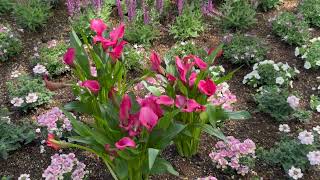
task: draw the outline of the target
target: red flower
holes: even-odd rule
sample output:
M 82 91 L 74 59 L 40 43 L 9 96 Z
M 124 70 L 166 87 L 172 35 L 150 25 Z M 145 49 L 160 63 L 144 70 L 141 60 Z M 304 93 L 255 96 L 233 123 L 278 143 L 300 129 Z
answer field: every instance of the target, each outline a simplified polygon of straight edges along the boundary
M 207 67 L 207 62 L 206 64 L 203 60 L 196 56 L 193 56 L 194 59 L 196 64 L 201 70 L 205 70 Z
M 176 107 L 180 108 L 182 112 L 195 112 L 202 111 L 206 108 L 205 107 L 198 103 L 193 99 L 187 99 L 186 97 L 179 95 L 177 95 L 176 98 L 175 103 Z
M 63 59 L 64 63 L 70 66 L 71 67 L 75 66 L 74 65 L 75 53 L 75 48 L 68 48 L 66 53 L 64 54 Z
M 151 68 L 152 70 L 157 72 L 161 74 L 164 74 L 163 70 L 161 68 L 161 60 L 158 54 L 154 51 L 152 51 L 150 56 L 151 64 L 152 64 Z
M 118 27 L 113 29 L 110 33 L 110 37 L 113 42 L 117 42 L 119 38 L 120 39 L 123 38 L 125 29 L 125 25 L 123 24 L 122 24 Z
M 107 25 L 102 21 L 104 20 L 98 19 L 92 19 L 90 25 L 91 30 L 92 30 L 96 32 L 97 36 L 102 36 L 103 32 L 107 29 Z
M 98 93 L 100 89 L 100 85 L 98 81 L 94 80 L 87 80 L 83 82 L 80 84 L 82 87 L 85 87 L 89 89 L 92 93 L 96 94 Z
M 176 81 L 176 77 L 175 77 L 171 74 L 168 73 L 167 76 L 167 78 L 170 83 L 174 83 Z
M 55 150 L 59 150 L 60 148 L 59 144 L 56 143 L 54 138 L 55 138 L 54 134 L 48 134 L 47 145 L 49 147 L 53 148 Z
M 174 100 L 168 96 L 166 95 L 161 95 L 161 97 L 160 95 L 156 101 L 157 104 L 169 106 L 173 104 L 174 104 Z
M 200 80 L 198 86 L 198 88 L 202 93 L 208 95 L 206 96 L 210 96 L 213 95 L 216 91 L 217 88 L 215 84 L 211 79 L 206 79 L 208 80 Z
M 113 48 L 111 52 L 109 52 L 110 56 L 113 60 L 119 59 L 120 58 L 125 44 L 127 44 L 127 42 L 125 41 L 121 41 L 120 43 Z
M 184 58 L 183 57 L 183 62 L 177 55 L 176 60 L 176 66 L 178 71 L 180 75 L 180 79 L 185 83 L 186 83 L 186 78 L 187 72 L 191 69 L 194 64 L 194 62 L 189 62 L 189 61 L 192 57 L 193 56 L 188 56 Z
M 136 146 L 136 144 L 131 138 L 127 137 L 123 137 L 123 138 L 119 140 L 119 141 L 115 143 L 116 148 L 122 151 L 123 150 L 128 147 L 130 147 L 135 148 Z
M 146 127 L 149 132 L 155 127 L 158 122 L 159 117 L 155 113 L 150 107 L 146 106 L 140 109 L 139 120 L 142 125 Z
M 130 97 L 126 94 L 123 98 L 121 102 L 120 107 L 119 116 L 121 124 L 121 127 L 126 128 L 124 127 L 128 127 L 128 125 L 129 113 L 131 109 L 131 101 Z
M 189 86 L 192 87 L 193 86 L 195 81 L 197 77 L 197 73 L 196 72 L 192 72 L 189 78 Z

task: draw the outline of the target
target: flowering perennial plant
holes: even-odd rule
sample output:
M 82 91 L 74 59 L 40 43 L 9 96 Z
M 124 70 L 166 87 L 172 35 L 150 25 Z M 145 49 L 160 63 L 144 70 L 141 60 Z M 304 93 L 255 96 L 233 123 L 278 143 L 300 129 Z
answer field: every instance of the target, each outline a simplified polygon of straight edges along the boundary
M 304 0 L 302 1 L 301 1 L 298 7 L 299 12 L 304 16 L 309 23 L 315 26 L 320 27 L 320 14 L 319 16 L 320 8 L 320 1 L 318 0 Z
M 316 111 L 320 113 L 320 98 L 319 96 L 311 95 L 310 98 L 310 105 L 311 109 Z
M 305 60 L 304 67 L 306 69 L 318 69 L 320 66 L 320 37 L 316 37 L 318 38 L 311 39 L 306 45 L 302 45 L 302 47 L 296 47 L 295 52 L 295 56 L 299 56 L 303 59 Z
M 89 172 L 85 170 L 86 166 L 85 164 L 79 161 L 78 160 L 73 153 L 68 153 L 70 154 L 56 154 L 52 156 L 51 157 L 51 164 L 44 171 L 42 175 L 42 177 L 48 180 L 68 179 L 79 180 L 85 179 L 86 176 Z
M 274 61 L 270 60 L 267 60 L 257 63 L 253 66 L 253 71 L 246 75 L 243 80 L 243 84 L 248 84 L 256 88 L 265 85 L 275 85 L 280 87 L 284 87 L 288 86 L 292 87 L 292 82 L 291 80 L 300 72 L 295 68 L 290 67 L 287 63 L 283 64 L 282 62 L 276 63 Z
M 13 33 L 11 27 L 6 25 L 0 24 L 0 62 L 7 61 L 7 60 L 22 51 L 22 43 L 17 34 Z
M 217 142 L 215 146 L 215 150 L 211 153 L 209 155 L 212 161 L 216 164 L 217 168 L 221 168 L 223 170 L 229 168 L 244 176 L 245 174 L 249 173 L 251 167 L 252 168 L 253 168 L 255 159 L 255 151 L 256 147 L 254 142 L 251 139 L 247 139 L 242 142 L 239 140 L 231 136 L 226 137 L 227 141 L 226 142 L 222 141 Z

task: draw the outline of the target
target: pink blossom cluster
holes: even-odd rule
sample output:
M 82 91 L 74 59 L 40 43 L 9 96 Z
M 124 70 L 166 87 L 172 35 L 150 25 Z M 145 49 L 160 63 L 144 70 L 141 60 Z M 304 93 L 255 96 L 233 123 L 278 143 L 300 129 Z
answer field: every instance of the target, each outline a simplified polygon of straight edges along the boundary
M 63 113 L 58 107 L 55 107 L 45 113 L 37 117 L 38 124 L 43 127 L 47 127 L 48 132 L 52 132 L 58 130 L 58 128 L 61 128 L 68 131 L 70 131 L 72 130 L 72 126 L 70 121 Z M 59 127 L 57 126 L 61 124 L 61 127 Z
M 216 94 L 215 94 L 208 99 L 208 101 L 210 101 L 216 106 L 221 106 L 223 109 L 231 111 L 233 110 L 232 104 L 233 104 L 237 101 L 237 97 L 229 90 L 229 85 L 226 83 L 222 83 L 218 85 L 217 84 L 217 89 Z
M 71 174 L 71 179 L 76 180 L 81 180 L 85 178 L 86 174 L 88 174 L 88 171 L 84 171 L 86 166 L 84 163 L 78 161 L 78 160 L 73 153 L 68 153 L 70 154 L 60 154 L 62 155 L 56 154 L 52 156 L 51 157 L 51 163 L 43 173 L 41 176 L 47 180 L 55 180 L 62 179 L 69 174 Z
M 250 139 L 247 139 L 242 142 L 232 136 L 228 136 L 226 142 L 222 141 L 218 141 L 215 146 L 215 151 L 209 154 L 209 155 L 213 162 L 217 164 L 217 168 L 220 168 L 225 169 L 229 167 L 237 171 L 238 174 L 244 175 L 248 173 L 249 172 L 249 168 L 246 164 L 241 164 L 241 158 L 247 157 L 248 158 L 255 158 L 255 152 L 256 146 L 254 142 Z

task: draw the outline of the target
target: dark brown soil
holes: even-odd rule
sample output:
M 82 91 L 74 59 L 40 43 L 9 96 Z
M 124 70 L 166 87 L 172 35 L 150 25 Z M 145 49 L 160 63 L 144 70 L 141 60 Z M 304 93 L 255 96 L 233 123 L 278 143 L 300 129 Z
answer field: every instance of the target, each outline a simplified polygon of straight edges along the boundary
M 246 110 L 252 112 L 252 119 L 240 121 L 231 121 L 226 123 L 223 130 L 226 135 L 231 135 L 241 139 L 251 138 L 259 147 L 269 148 L 282 137 L 278 131 L 278 124 L 268 116 L 262 113 L 256 112 L 256 107 L 252 99 L 252 94 L 254 90 L 242 84 L 242 80 L 244 75 L 252 70 L 248 67 L 243 67 L 229 83 L 232 91 L 238 97 L 237 109 Z M 320 71 L 306 71 L 303 67 L 303 61 L 294 56 L 294 47 L 283 42 L 277 37 L 272 34 L 268 19 L 285 10 L 294 11 L 297 4 L 297 0 L 285 0 L 284 4 L 277 10 L 258 14 L 258 24 L 253 28 L 247 31 L 248 34 L 255 35 L 267 42 L 270 48 L 268 58 L 278 62 L 287 62 L 289 65 L 297 67 L 301 72 L 298 77 L 294 82 L 294 90 L 300 93 L 303 98 L 303 106 L 308 108 L 309 95 L 316 93 L 311 89 L 319 84 L 316 79 L 320 75 Z M 0 64 L 0 105 L 9 105 L 9 100 L 7 94 L 5 83 L 10 77 L 11 72 L 16 69 L 31 72 L 29 58 L 33 53 L 33 49 L 37 42 L 46 42 L 52 39 L 64 39 L 68 38 L 69 27 L 68 26 L 68 18 L 65 7 L 62 3 L 59 7 L 54 10 L 54 15 L 49 21 L 48 25 L 40 32 L 33 33 L 29 32 L 20 33 L 24 43 L 24 50 L 21 54 L 10 61 Z M 175 168 L 180 174 L 179 178 L 168 175 L 164 175 L 152 177 L 152 179 L 162 180 L 165 179 L 194 179 L 211 175 L 215 176 L 219 179 L 250 179 L 250 177 L 233 176 L 216 169 L 209 159 L 208 155 L 217 140 L 206 135 L 203 135 L 199 153 L 195 156 L 189 159 L 183 158 L 178 155 L 174 146 L 170 146 L 163 153 L 164 157 L 172 163 Z M 20 174 L 27 173 L 31 174 L 32 179 L 41 179 L 41 174 L 50 162 L 50 158 L 55 152 L 46 147 L 46 153 L 40 154 L 39 151 L 40 142 L 37 141 L 22 148 L 10 155 L 9 159 L 0 161 L 0 176 L 9 175 L 17 178 Z M 76 151 L 78 158 L 85 163 L 90 171 L 90 179 L 99 180 L 112 179 L 103 164 L 96 159 L 93 155 L 80 151 Z M 72 93 L 67 89 L 62 89 L 57 92 L 55 96 L 55 102 L 47 107 L 43 107 L 34 112 L 30 112 L 26 114 L 15 112 L 12 118 L 16 120 L 26 116 L 32 119 L 45 110 L 53 106 L 58 106 L 73 99 Z M 212 26 L 207 32 L 203 33 L 200 37 L 195 39 L 196 44 L 203 47 L 214 47 L 220 43 L 224 35 L 218 28 Z M 258 161 L 254 170 L 261 177 L 268 180 L 281 179 L 287 179 L 286 175 L 280 167 L 269 166 Z M 155 42 L 153 48 L 157 51 L 163 54 L 176 42 L 165 31 L 166 27 L 163 27 L 164 32 L 161 38 Z M 320 123 L 320 114 L 313 113 L 313 119 L 308 123 L 288 122 L 293 134 L 303 128 L 310 128 Z M 304 179 L 309 180 L 315 180 L 320 179 L 320 173 L 315 171 L 312 172 L 308 171 L 304 174 Z M 6 17 L 2 16 L 0 20 L 8 22 L 16 27 L 14 19 L 10 16 Z M 221 59 L 221 63 L 228 70 L 238 68 Z M 68 75 L 55 79 L 58 81 L 69 81 L 73 78 Z M 312 31 L 313 37 L 320 36 L 320 29 L 315 29 Z

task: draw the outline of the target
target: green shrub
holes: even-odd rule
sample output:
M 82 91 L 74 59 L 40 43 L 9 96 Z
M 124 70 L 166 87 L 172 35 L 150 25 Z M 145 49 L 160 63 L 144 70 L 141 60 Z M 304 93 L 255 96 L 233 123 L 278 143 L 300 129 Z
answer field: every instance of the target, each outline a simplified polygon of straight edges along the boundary
M 286 62 L 286 64 L 280 63 L 282 62 L 276 63 L 271 60 L 266 60 L 255 64 L 253 68 L 253 71 L 246 75 L 243 80 L 243 84 L 247 84 L 252 86 L 254 87 L 258 87 L 266 85 L 275 85 L 284 87 L 288 86 L 292 86 L 292 82 L 291 80 L 300 72 L 295 68 L 290 67 Z
M 185 8 L 181 16 L 176 17 L 174 24 L 171 25 L 169 33 L 174 36 L 175 39 L 184 40 L 188 39 L 189 38 L 198 37 L 200 33 L 204 31 L 204 24 L 202 20 L 202 15 L 199 9 L 194 9 L 196 8 L 188 7 L 190 8 Z
M 258 7 L 264 11 L 267 11 L 274 8 L 278 7 L 283 1 L 284 0 L 259 0 L 259 2 Z
M 49 3 L 44 2 L 41 0 L 28 0 L 16 4 L 14 8 L 14 13 L 18 23 L 19 24 L 24 28 L 26 28 L 32 31 L 35 31 L 44 26 L 45 26 L 48 20 L 52 13 L 50 11 L 51 7 Z
M 0 24 L 0 63 L 2 60 L 2 62 L 7 60 L 22 51 L 22 43 L 17 34 L 13 33 L 13 32 L 10 26 Z
M 311 109 L 320 113 L 320 97 L 315 95 L 311 95 L 310 98 L 310 107 Z
M 256 19 L 255 17 L 256 13 L 254 9 L 250 3 L 246 0 L 226 0 L 219 9 L 221 13 L 221 15 L 216 17 L 219 25 L 223 28 L 226 29 L 235 29 L 239 30 L 246 29 L 250 27 L 255 24 L 257 20 Z
M 165 55 L 165 60 L 166 64 L 170 63 L 171 62 L 175 62 L 175 56 L 184 57 L 191 54 L 200 56 L 201 57 L 203 53 L 203 50 L 197 47 L 193 41 L 188 41 L 184 42 L 179 42 L 174 45 Z
M 53 93 L 47 90 L 43 81 L 39 78 L 35 78 L 25 74 L 23 74 L 18 77 L 10 80 L 7 83 L 8 93 L 12 104 L 16 107 L 22 110 L 25 110 L 34 108 L 37 106 L 50 102 L 53 95 Z
M 13 8 L 14 3 L 13 0 L 0 0 L 0 14 L 4 13 L 11 12 L 11 11 Z
M 16 150 L 20 148 L 22 144 L 26 144 L 29 143 L 35 139 L 35 135 L 33 127 L 29 124 L 26 123 L 17 125 L 11 123 L 3 120 L 3 115 L 1 112 L 0 115 L 0 157 L 4 159 L 8 159 L 8 152 Z M 0 109 L 0 111 L 5 111 L 7 110 Z
M 309 42 L 301 47 L 299 48 L 298 46 L 295 50 L 295 55 L 297 56 L 301 56 L 302 59 L 305 59 L 304 68 L 307 69 L 313 68 L 314 69 L 318 69 L 320 66 L 320 37 L 312 39 Z
M 134 46 L 136 47 L 129 46 L 125 46 L 124 53 L 124 58 L 123 63 L 125 67 L 128 71 L 132 71 L 141 72 L 143 69 L 144 64 L 146 56 L 146 53 L 144 49 L 140 47 Z
M 128 41 L 133 44 L 135 43 L 140 44 L 149 45 L 153 42 L 152 41 L 158 38 L 160 32 L 158 29 L 159 22 L 158 17 L 155 13 L 155 11 L 150 10 L 151 14 L 150 24 L 145 24 L 143 20 L 143 14 L 141 10 L 137 10 L 137 14 L 135 18 L 132 22 L 128 22 L 127 25 L 125 34 L 124 38 Z
M 60 41 L 52 40 L 47 43 L 42 45 L 39 50 L 39 57 L 35 57 L 33 61 L 34 65 L 39 64 L 44 65 L 50 75 L 60 75 L 68 71 L 69 70 L 67 66 L 63 63 L 63 56 L 66 51 L 68 47 L 68 46 L 64 41 Z
M 299 12 L 305 17 L 308 22 L 315 26 L 320 27 L 320 0 L 302 0 L 299 5 L 298 8 Z
M 261 61 L 265 59 L 268 48 L 266 48 L 266 44 L 260 39 L 255 37 L 239 34 L 238 34 L 233 37 L 231 42 L 226 45 L 224 49 L 224 57 L 232 62 L 232 63 L 237 64 L 247 64 L 247 65 Z
M 304 43 L 308 40 L 309 40 L 309 27 L 307 22 L 301 17 L 296 16 L 296 15 L 291 12 L 285 12 L 276 17 L 276 18 L 272 23 L 272 30 L 275 34 L 279 36 L 286 42 L 291 45 L 294 44 L 298 45 L 302 45 Z

